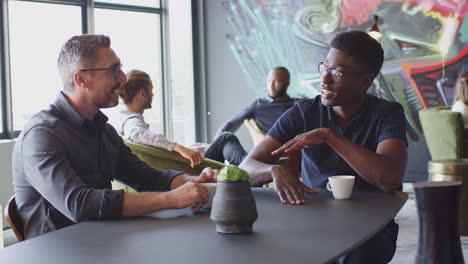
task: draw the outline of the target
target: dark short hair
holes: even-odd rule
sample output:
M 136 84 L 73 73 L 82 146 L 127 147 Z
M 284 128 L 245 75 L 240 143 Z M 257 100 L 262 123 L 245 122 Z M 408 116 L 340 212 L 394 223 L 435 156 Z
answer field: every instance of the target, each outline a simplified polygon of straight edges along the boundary
M 278 66 L 274 68 L 273 67 L 272 71 L 281 71 L 287 74 L 290 79 L 290 73 L 288 69 L 286 67 L 282 66 Z
M 384 58 L 384 53 L 380 43 L 376 40 L 366 33 L 361 31 L 350 31 L 348 32 L 340 33 L 334 37 L 331 43 L 331 47 L 339 50 L 348 54 L 354 58 L 356 63 L 365 65 L 369 71 L 373 73 L 376 77 L 381 70 Z

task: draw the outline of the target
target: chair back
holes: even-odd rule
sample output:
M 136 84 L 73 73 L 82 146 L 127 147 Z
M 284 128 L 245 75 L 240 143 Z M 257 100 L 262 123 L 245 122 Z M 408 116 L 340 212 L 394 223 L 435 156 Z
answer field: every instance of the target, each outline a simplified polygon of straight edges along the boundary
M 254 144 L 256 145 L 258 143 L 265 137 L 265 133 L 262 132 L 256 123 L 254 119 L 246 119 L 244 122 L 244 123 L 247 127 Z
M 430 152 L 432 160 L 451 159 L 460 159 L 464 157 L 463 142 L 463 137 L 464 125 L 460 112 L 452 112 L 450 107 L 432 107 L 423 109 L 418 112 L 424 136 Z
M 175 170 L 183 172 L 190 175 L 199 175 L 204 168 L 209 167 L 216 169 L 222 169 L 225 165 L 217 161 L 206 158 L 199 164 L 192 168 L 191 168 L 189 160 L 184 158 L 178 153 L 155 147 L 136 143 L 129 141 L 125 141 L 125 143 L 131 150 L 134 154 L 154 168 L 161 170 Z M 136 192 L 133 189 L 119 182 L 113 181 L 112 186 L 113 189 L 122 189 L 128 192 Z
M 288 155 L 281 158 L 275 163 L 278 165 L 282 165 L 288 167 L 293 173 L 298 175 L 299 179 L 301 177 L 300 172 L 301 159 L 301 155 L 299 151 L 294 151 Z M 265 136 L 265 135 L 260 129 L 256 123 L 254 119 L 247 119 L 243 122 L 247 127 L 250 133 L 252 139 L 255 145 L 259 143 Z M 262 186 L 265 187 L 272 188 L 274 184 L 269 183 Z
M 18 212 L 18 210 L 15 199 L 15 198 L 14 194 L 9 200 L 5 208 L 5 217 L 10 226 L 19 242 L 24 241 L 24 227 L 23 222 Z

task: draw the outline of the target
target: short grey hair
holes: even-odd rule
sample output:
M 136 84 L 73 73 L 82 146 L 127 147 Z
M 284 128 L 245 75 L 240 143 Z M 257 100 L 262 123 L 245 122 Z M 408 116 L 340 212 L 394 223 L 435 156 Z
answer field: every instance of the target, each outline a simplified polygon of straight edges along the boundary
M 74 83 L 73 74 L 81 67 L 91 67 L 96 64 L 95 57 L 96 51 L 100 48 L 110 48 L 110 38 L 104 35 L 90 34 L 85 34 L 83 35 L 74 36 L 66 42 L 60 50 L 57 62 L 58 71 L 63 81 L 65 91 L 72 91 L 74 87 Z

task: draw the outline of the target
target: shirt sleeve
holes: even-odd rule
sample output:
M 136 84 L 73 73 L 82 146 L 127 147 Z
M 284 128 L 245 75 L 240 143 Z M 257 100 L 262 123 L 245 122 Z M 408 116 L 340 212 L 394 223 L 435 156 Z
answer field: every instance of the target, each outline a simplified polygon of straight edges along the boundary
M 382 118 L 382 124 L 380 127 L 380 132 L 378 136 L 378 143 L 390 138 L 399 138 L 403 140 L 408 147 L 406 135 L 406 119 L 403 108 L 399 103 L 395 108 L 388 112 L 384 118 Z
M 74 222 L 79 222 L 87 220 L 104 219 L 111 219 L 121 217 L 123 204 L 123 191 L 119 190 L 99 189 L 88 187 L 82 180 L 72 166 L 67 157 L 67 148 L 65 143 L 54 133 L 53 129 L 40 126 L 36 126 L 25 134 L 21 143 L 21 158 L 23 161 L 23 167 L 26 179 L 45 199 L 62 213 Z
M 149 125 L 144 121 L 143 117 L 137 116 L 135 115 L 125 120 L 122 126 L 123 128 L 123 135 L 128 139 L 134 142 L 149 145 L 168 150 L 168 151 L 172 151 L 176 143 L 168 139 L 164 135 L 153 132 L 149 129 Z
M 294 104 L 291 108 L 286 111 L 275 123 L 272 128 L 268 131 L 267 135 L 271 136 L 273 138 L 280 143 L 283 144 L 295 137 L 295 136 L 304 132 L 304 118 L 302 113 L 298 104 Z
M 228 121 L 223 124 L 218 131 L 217 130 L 216 136 L 223 132 L 230 132 L 235 133 L 240 127 L 243 124 L 244 120 L 248 119 L 253 118 L 254 109 L 255 107 L 256 101 L 242 109 L 241 111 Z
M 120 139 L 119 145 L 121 146 L 115 175 L 114 179 L 126 184 L 127 185 L 140 192 L 149 191 L 156 191 L 158 192 L 169 191 L 172 180 L 178 175 L 182 174 L 182 172 L 170 170 L 164 171 L 155 169 L 132 153 L 130 149 Z

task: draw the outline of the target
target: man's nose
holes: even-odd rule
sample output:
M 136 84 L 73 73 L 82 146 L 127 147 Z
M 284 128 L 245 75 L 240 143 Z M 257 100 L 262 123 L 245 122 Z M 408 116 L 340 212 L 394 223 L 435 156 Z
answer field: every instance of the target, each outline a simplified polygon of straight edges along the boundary
M 120 70 L 118 75 L 117 77 L 117 81 L 121 82 L 122 83 L 127 81 L 127 78 L 125 74 L 122 70 Z
M 329 83 L 333 82 L 331 74 L 327 71 L 322 75 L 321 76 L 321 81 L 325 83 Z

